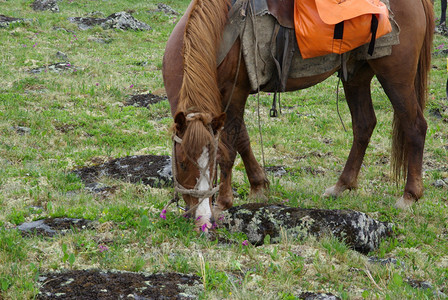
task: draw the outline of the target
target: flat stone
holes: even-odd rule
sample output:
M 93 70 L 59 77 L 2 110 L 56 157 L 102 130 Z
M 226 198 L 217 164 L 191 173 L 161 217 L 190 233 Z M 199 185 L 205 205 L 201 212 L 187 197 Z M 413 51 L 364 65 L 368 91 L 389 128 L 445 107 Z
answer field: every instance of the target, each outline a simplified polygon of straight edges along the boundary
M 63 218 L 50 218 L 31 222 L 23 223 L 16 228 L 25 235 L 30 235 L 35 234 L 47 236 L 53 236 L 56 234 L 64 234 L 68 231 L 74 228 L 78 229 L 82 229 L 91 228 L 92 221 L 83 219 Z
M 371 218 L 364 213 L 350 210 L 303 209 L 303 208 L 288 207 L 283 205 L 270 205 L 259 203 L 252 203 L 233 207 L 224 212 L 220 222 L 232 233 L 241 232 L 245 233 L 249 241 L 255 245 L 262 245 L 266 236 L 270 235 L 270 241 L 275 243 L 280 241 L 282 227 L 290 236 L 295 237 L 302 238 L 309 235 L 319 237 L 329 233 L 343 241 L 353 249 L 362 253 L 367 253 L 378 248 L 382 239 L 392 234 L 393 225 L 390 223 L 380 222 Z

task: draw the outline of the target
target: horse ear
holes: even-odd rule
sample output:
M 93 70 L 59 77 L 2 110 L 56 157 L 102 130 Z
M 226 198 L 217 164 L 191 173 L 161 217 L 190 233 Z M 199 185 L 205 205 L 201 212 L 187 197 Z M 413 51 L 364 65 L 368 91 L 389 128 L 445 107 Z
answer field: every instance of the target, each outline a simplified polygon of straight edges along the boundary
M 213 119 L 211 123 L 212 128 L 214 133 L 215 133 L 219 130 L 223 128 L 226 117 L 226 113 L 223 113 L 218 116 L 214 118 Z
M 184 113 L 183 112 L 179 112 L 175 114 L 174 120 L 176 132 L 181 133 L 186 130 L 186 118 Z

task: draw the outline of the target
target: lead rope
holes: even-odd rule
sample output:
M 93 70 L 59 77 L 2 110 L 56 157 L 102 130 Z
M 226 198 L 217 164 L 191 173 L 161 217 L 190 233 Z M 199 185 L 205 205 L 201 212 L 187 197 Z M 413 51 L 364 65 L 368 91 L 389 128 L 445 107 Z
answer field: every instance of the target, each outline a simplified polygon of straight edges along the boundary
M 250 1 L 250 16 L 252 23 L 253 31 L 255 42 L 255 51 L 254 55 L 255 69 L 255 73 L 257 84 L 257 107 L 258 123 L 259 135 L 261 148 L 263 167 L 264 171 L 266 166 L 265 159 L 263 141 L 263 137 L 261 124 L 260 109 L 260 89 L 258 75 L 258 41 L 256 31 L 256 23 L 254 10 L 253 5 L 253 1 Z

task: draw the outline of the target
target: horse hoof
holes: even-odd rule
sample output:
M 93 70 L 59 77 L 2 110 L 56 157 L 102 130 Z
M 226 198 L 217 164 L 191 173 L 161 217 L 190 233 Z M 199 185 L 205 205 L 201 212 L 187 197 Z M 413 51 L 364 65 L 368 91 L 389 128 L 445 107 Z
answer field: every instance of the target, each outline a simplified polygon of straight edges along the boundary
M 322 196 L 326 198 L 335 197 L 337 197 L 341 194 L 339 193 L 341 192 L 337 191 L 336 186 L 332 186 L 332 187 L 326 189 Z
M 413 199 L 407 199 L 403 197 L 401 197 L 396 201 L 395 206 L 397 209 L 406 210 L 410 210 L 412 206 L 415 202 Z

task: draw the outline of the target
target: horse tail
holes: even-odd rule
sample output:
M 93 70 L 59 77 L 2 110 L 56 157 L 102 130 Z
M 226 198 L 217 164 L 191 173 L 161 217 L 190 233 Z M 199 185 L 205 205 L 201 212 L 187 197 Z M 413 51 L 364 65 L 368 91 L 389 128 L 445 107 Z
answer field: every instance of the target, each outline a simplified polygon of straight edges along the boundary
M 426 31 L 418 62 L 416 75 L 414 81 L 414 87 L 420 109 L 423 111 L 425 107 L 428 95 L 428 82 L 431 64 L 431 55 L 432 43 L 434 32 L 435 23 L 434 16 L 433 4 L 431 0 L 422 0 L 423 5 L 426 17 Z M 393 125 L 392 152 L 392 168 L 394 177 L 398 182 L 402 177 L 405 181 L 407 174 L 407 164 L 408 154 L 405 145 L 405 139 L 400 121 L 396 114 L 394 114 Z
M 179 95 L 178 111 L 186 112 L 209 112 L 213 117 L 221 114 L 221 94 L 218 86 L 217 63 L 217 54 L 223 30 L 227 19 L 227 15 L 229 8 L 229 4 L 228 0 L 193 0 L 192 7 L 186 23 L 183 39 L 183 80 Z

